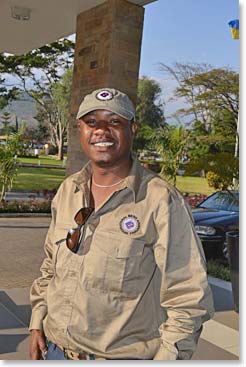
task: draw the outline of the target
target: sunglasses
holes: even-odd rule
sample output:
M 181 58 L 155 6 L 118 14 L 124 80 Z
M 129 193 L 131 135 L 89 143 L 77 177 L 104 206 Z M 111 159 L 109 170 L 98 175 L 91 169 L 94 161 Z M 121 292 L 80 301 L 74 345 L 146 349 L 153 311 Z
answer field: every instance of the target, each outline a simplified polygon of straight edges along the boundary
M 84 225 L 94 210 L 94 208 L 90 207 L 84 207 L 86 208 L 81 208 L 76 214 L 74 218 L 75 221 L 78 226 L 78 227 L 74 229 L 70 229 L 68 232 L 66 240 L 66 244 L 67 246 L 72 252 L 77 253 L 78 250 L 80 246 L 81 240 L 83 238 L 84 230 Z

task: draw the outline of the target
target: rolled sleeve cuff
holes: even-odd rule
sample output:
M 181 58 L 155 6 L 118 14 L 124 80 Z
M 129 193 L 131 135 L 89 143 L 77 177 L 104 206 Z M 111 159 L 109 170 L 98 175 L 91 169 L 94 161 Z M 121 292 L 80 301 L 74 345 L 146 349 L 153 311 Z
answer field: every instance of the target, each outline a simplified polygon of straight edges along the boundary
M 157 352 L 154 358 L 152 359 L 155 360 L 177 360 L 177 356 L 176 353 L 174 353 L 166 349 L 165 347 L 161 346 Z
M 43 330 L 43 321 L 46 315 L 46 307 L 42 308 L 40 308 L 36 310 L 33 310 L 32 313 L 31 320 L 29 326 L 29 331 L 33 329 L 42 330 Z

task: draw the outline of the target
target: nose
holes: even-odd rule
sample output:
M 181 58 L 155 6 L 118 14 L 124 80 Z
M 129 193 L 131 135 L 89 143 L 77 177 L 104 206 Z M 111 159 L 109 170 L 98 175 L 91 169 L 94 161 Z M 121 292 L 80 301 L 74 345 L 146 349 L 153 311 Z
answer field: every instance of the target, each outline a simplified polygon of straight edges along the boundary
M 107 122 L 108 121 L 97 121 L 94 132 L 96 134 L 102 134 L 102 133 L 104 134 L 105 132 L 109 132 L 109 126 Z

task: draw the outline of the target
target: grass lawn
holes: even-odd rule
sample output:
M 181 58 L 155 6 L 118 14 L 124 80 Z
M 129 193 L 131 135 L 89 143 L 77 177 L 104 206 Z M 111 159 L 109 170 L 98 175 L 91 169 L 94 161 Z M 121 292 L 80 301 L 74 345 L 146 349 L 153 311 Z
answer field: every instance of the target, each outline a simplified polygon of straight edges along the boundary
M 64 180 L 65 176 L 65 170 L 56 168 L 57 169 L 47 168 L 32 168 L 24 167 L 19 170 L 17 177 L 14 182 L 12 190 L 21 190 L 28 191 L 46 189 L 50 190 L 59 187 L 60 183 Z
M 38 161 L 40 161 L 40 165 L 51 165 L 62 166 L 63 161 L 58 160 L 53 156 L 39 156 L 39 158 L 33 157 L 24 157 L 26 158 L 19 157 L 18 159 L 23 163 L 30 163 L 36 165 L 38 165 Z
M 198 193 L 202 194 L 209 195 L 216 191 L 214 188 L 209 187 L 208 183 L 206 178 L 201 177 L 181 176 L 177 176 L 177 187 L 181 192 L 194 193 Z
M 14 182 L 13 190 L 23 190 L 28 191 L 44 189 L 53 189 L 58 187 L 65 177 L 65 170 L 63 169 L 42 168 L 42 165 L 41 168 L 25 167 L 20 168 L 19 172 Z M 209 195 L 215 191 L 214 189 L 209 187 L 205 178 L 197 177 L 187 177 L 177 176 L 177 188 L 182 192 L 194 193 L 198 193 Z M 53 160 L 48 159 L 50 163 Z M 55 162 L 60 163 L 59 160 Z

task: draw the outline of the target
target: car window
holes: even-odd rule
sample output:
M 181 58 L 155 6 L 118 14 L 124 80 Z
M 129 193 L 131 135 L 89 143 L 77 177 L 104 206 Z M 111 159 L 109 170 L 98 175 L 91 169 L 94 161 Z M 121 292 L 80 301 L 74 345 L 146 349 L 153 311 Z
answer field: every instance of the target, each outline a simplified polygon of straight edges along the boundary
M 200 207 L 210 209 L 224 210 L 227 211 L 239 211 L 238 203 L 237 203 L 236 199 L 227 193 L 222 192 L 218 192 L 207 199 L 198 206 Z
M 239 207 L 237 202 L 232 202 L 230 207 L 229 208 L 230 211 L 233 211 L 238 212 L 239 211 Z

